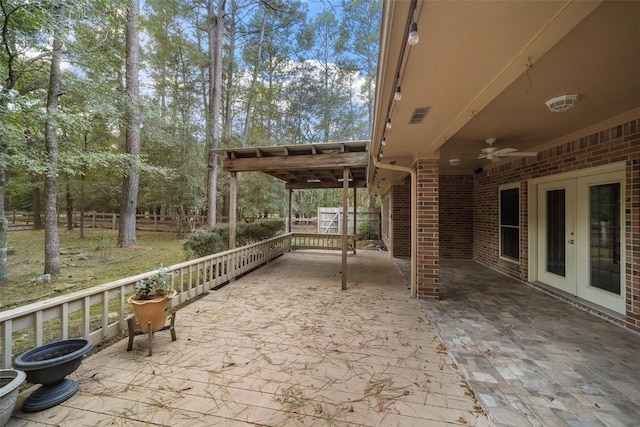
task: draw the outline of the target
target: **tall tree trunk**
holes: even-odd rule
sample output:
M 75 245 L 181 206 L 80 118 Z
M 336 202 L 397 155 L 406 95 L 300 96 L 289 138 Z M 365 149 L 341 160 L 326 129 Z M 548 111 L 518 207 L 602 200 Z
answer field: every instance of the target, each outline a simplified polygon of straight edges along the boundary
M 126 129 L 125 133 L 126 145 L 126 152 L 129 157 L 128 167 L 124 174 L 120 207 L 120 218 L 118 236 L 118 247 L 124 247 L 137 244 L 136 231 L 136 215 L 139 181 L 140 135 L 139 88 L 139 35 L 138 31 L 139 9 L 138 0 L 127 0 L 126 41 L 126 91 L 127 95 L 126 116 Z
M 216 225 L 217 174 L 218 170 L 217 159 L 217 154 L 213 151 L 218 149 L 220 142 L 220 114 L 222 79 L 222 50 L 224 31 L 224 18 L 225 0 L 218 0 L 218 7 L 215 25 L 211 22 L 214 18 L 214 11 L 213 0 L 208 0 L 207 7 L 210 21 L 208 28 L 209 59 L 210 63 L 209 82 L 209 110 L 208 114 L 210 125 L 209 130 L 210 134 L 208 150 L 207 199 L 207 227 L 212 227 Z
M 47 160 L 47 169 L 44 180 L 45 210 L 45 256 L 44 273 L 57 277 L 60 273 L 58 227 L 57 202 L 57 172 L 58 150 L 56 134 L 57 126 L 55 125 L 58 108 L 59 87 L 60 83 L 61 55 L 64 8 L 60 7 L 54 10 L 57 21 L 53 34 L 52 53 L 49 84 L 47 100 L 47 116 L 45 124 L 45 145 Z
M 8 244 L 7 242 L 9 223 L 6 214 L 5 207 L 8 208 L 8 203 L 6 203 L 6 198 L 9 176 L 8 170 L 6 164 L 6 159 L 8 156 L 8 144 L 4 139 L 2 134 L 0 134 L 0 283 L 7 282 L 9 277 L 8 269 L 7 248 Z M 9 46 L 5 29 L 7 24 L 5 20 L 2 33 L 2 40 L 8 59 L 7 63 L 8 73 L 8 78 L 5 82 L 5 86 L 0 89 L 1 93 L 0 100 L 0 120 L 1 120 L 6 107 L 7 94 L 12 90 L 15 85 L 17 77 L 17 73 L 13 69 L 12 65 L 16 56 L 11 54 L 11 50 L 5 47 Z

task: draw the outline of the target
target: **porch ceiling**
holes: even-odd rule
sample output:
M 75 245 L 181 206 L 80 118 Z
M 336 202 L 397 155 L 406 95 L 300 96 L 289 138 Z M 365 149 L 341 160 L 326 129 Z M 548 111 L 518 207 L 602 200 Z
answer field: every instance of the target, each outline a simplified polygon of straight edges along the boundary
M 396 0 L 384 3 L 375 116 L 371 153 L 376 156 L 383 147 L 384 161 L 409 167 L 417 158 L 440 158 L 440 173 L 468 173 L 491 162 L 477 158 L 486 138 L 495 137 L 499 148 L 511 147 L 522 151 L 538 151 L 542 146 L 568 139 L 575 132 L 640 108 L 640 27 L 640 2 L 561 1 L 545 2 L 464 1 L 454 2 L 418 0 L 412 14 L 412 2 Z M 574 108 L 563 113 L 552 113 L 546 108 L 545 100 L 566 94 L 579 94 L 580 99 Z M 409 46 L 405 41 L 412 15 L 417 23 L 420 40 L 416 46 Z M 379 170 L 373 187 L 398 177 L 396 172 Z M 408 124 L 415 109 L 430 107 L 425 119 L 419 124 Z M 402 100 L 392 101 L 396 85 L 401 87 Z M 454 168 L 448 164 L 451 158 L 462 158 L 462 164 Z M 390 130 L 384 127 L 389 117 L 393 126 Z M 368 179 L 373 179 L 374 173 L 371 169 Z M 387 144 L 381 147 L 383 137 Z
M 254 171 L 263 172 L 286 182 L 286 189 L 339 188 L 343 188 L 343 173 L 345 166 L 349 171 L 349 188 L 365 187 L 369 157 L 368 153 L 369 141 L 352 141 L 335 143 L 243 148 L 237 148 L 215 151 L 220 155 L 224 156 L 223 169 L 229 172 L 237 172 Z

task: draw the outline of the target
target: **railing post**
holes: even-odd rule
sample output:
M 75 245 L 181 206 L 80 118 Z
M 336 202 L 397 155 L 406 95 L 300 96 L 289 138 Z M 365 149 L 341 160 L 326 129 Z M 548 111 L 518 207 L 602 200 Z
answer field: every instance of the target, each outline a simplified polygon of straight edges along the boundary
M 12 320 L 8 319 L 2 323 L 2 367 L 5 369 L 11 368 L 12 360 Z

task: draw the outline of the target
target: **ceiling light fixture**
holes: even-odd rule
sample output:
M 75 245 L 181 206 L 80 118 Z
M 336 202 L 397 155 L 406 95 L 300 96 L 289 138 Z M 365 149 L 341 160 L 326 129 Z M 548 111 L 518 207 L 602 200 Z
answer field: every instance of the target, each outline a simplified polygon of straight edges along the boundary
M 563 112 L 568 110 L 574 106 L 579 98 L 579 95 L 575 94 L 565 95 L 553 98 L 545 102 L 546 106 L 548 107 L 551 112 Z
M 395 101 L 399 101 L 403 98 L 402 97 L 400 86 L 397 86 L 394 95 L 394 99 Z
M 462 160 L 458 158 L 454 158 L 449 160 L 450 165 L 456 167 L 454 166 L 459 166 L 461 164 Z
M 392 119 L 388 118 L 386 123 L 386 127 L 387 129 L 391 129 L 392 127 L 391 120 Z
M 419 36 L 416 22 L 412 22 L 409 28 L 408 43 L 409 45 L 414 46 L 418 44 L 419 40 Z
M 381 141 L 381 145 L 384 146 L 386 146 L 386 140 L 384 137 Z

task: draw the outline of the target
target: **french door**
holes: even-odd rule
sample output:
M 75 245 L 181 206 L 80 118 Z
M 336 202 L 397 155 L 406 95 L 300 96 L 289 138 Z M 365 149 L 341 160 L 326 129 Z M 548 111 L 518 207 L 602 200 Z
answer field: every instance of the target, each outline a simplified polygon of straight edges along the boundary
M 538 270 L 537 274 L 538 280 L 573 295 L 620 313 L 625 313 L 624 286 L 624 219 L 624 170 L 599 174 L 567 178 L 556 181 L 538 184 L 537 191 Z

